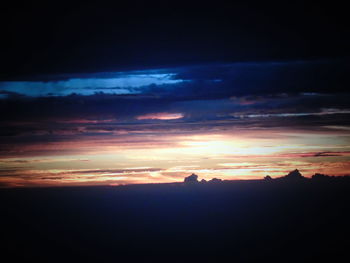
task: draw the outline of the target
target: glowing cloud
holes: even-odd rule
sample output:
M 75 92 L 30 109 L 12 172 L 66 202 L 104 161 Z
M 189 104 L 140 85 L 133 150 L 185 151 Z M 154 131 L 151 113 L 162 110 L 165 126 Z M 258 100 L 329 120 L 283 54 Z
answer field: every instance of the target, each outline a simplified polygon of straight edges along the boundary
M 137 120 L 169 120 L 180 119 L 184 117 L 185 116 L 181 113 L 168 113 L 164 112 L 162 113 L 155 113 L 147 114 L 136 117 Z

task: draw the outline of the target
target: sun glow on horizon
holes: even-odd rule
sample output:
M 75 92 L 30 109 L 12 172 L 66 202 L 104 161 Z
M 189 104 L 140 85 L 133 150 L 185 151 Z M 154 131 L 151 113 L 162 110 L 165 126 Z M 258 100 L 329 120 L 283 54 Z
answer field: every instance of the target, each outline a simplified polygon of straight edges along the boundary
M 306 176 L 310 176 L 314 173 L 319 172 L 334 175 L 344 175 L 350 169 L 349 152 L 340 149 L 337 145 L 345 138 L 333 137 L 327 137 L 327 140 L 323 140 L 324 135 L 289 131 L 274 132 L 263 130 L 243 132 L 239 131 L 207 133 L 191 135 L 173 133 L 159 137 L 151 136 L 144 136 L 142 141 L 130 141 L 122 146 L 118 143 L 114 145 L 113 140 L 104 144 L 88 140 L 71 143 L 72 150 L 79 146 L 83 149 L 84 144 L 94 146 L 94 151 L 69 155 L 35 156 L 0 159 L 3 168 L 0 172 L 0 183 L 11 187 L 73 185 L 127 184 L 144 183 L 179 182 L 186 176 L 192 173 L 198 174 L 200 178 L 208 180 L 214 177 L 222 179 L 258 179 L 268 175 L 275 177 L 284 175 L 293 169 L 297 168 Z M 324 142 L 316 147 L 315 142 Z M 130 135 L 126 134 L 124 142 Z

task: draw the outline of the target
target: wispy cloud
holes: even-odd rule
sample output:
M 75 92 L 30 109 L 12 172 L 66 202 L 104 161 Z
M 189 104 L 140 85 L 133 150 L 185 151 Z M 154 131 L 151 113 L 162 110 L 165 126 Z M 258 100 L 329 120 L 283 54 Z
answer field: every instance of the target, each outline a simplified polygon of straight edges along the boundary
M 321 109 L 321 111 L 319 112 L 308 112 L 288 113 L 279 113 L 259 114 L 253 114 L 241 115 L 237 115 L 233 114 L 233 116 L 238 117 L 245 118 L 243 117 L 254 118 L 260 118 L 279 117 L 294 117 L 313 116 L 320 116 L 338 114 L 350 114 L 350 110 L 348 109 Z

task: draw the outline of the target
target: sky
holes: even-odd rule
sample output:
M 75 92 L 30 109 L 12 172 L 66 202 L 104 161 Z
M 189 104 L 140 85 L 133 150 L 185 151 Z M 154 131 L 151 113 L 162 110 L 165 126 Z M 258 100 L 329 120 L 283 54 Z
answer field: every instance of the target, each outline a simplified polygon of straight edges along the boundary
M 319 3 L 304 1 L 218 1 L 207 3 L 200 1 L 175 1 L 89 2 L 60 0 L 43 3 L 3 3 L 0 14 L 0 187 L 27 187 L 178 182 L 192 173 L 198 174 L 200 179 L 260 179 L 267 175 L 275 178 L 297 168 L 307 177 L 317 172 L 332 175 L 349 175 L 350 135 L 349 49 L 350 41 L 347 24 L 348 10 L 343 2 Z
M 1 135 L 0 144 L 0 183 L 2 187 L 93 185 L 112 185 L 140 183 L 182 182 L 184 177 L 194 173 L 207 180 L 214 177 L 226 180 L 247 179 L 260 179 L 267 175 L 274 177 L 282 176 L 294 169 L 299 169 L 306 176 L 312 176 L 315 172 L 331 175 L 347 175 L 350 167 L 350 114 L 348 84 L 348 61 L 343 59 L 222 63 L 205 64 L 179 67 L 117 72 L 104 72 L 80 74 L 58 74 L 38 76 L 32 79 L 0 82 Z

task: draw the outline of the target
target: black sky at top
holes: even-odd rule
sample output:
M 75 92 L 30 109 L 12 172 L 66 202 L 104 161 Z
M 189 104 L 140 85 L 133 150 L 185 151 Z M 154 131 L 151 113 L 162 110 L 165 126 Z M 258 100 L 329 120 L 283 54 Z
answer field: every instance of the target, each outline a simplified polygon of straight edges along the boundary
M 329 3 L 308 3 L 304 1 L 282 1 L 275 3 L 260 2 L 228 3 L 213 1 L 208 4 L 202 2 L 176 1 L 137 1 L 106 3 L 100 1 L 96 3 L 72 3 L 60 1 L 52 1 L 42 4 L 28 3 L 24 5 L 17 3 L 3 5 L 0 13 L 1 31 L 1 58 L 0 79 L 16 79 L 39 74 L 71 73 L 134 69 L 219 62 L 314 59 L 348 57 L 349 36 L 346 24 L 347 11 L 345 7 L 333 1 Z

